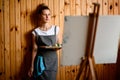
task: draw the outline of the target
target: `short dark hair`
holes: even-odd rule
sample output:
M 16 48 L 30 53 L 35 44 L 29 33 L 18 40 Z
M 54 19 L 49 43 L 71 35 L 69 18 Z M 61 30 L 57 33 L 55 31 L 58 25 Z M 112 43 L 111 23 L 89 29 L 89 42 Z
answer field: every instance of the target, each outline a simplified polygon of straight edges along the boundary
M 38 14 L 42 14 L 42 11 L 46 9 L 50 10 L 48 6 L 43 3 L 39 5 L 38 4 L 37 11 Z

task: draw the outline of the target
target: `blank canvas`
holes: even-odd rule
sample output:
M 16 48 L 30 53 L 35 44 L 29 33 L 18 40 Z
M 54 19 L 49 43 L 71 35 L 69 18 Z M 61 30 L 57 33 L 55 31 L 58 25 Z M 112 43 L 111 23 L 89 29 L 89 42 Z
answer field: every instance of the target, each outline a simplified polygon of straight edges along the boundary
M 85 54 L 86 43 L 88 31 L 88 23 L 89 16 L 66 16 L 64 20 L 64 29 L 63 40 L 63 44 L 61 60 L 61 65 L 77 65 L 81 63 L 81 59 Z M 111 63 L 116 63 L 117 57 L 118 46 L 120 33 L 120 16 L 99 16 L 97 31 L 96 36 L 94 48 L 94 54 L 95 62 L 96 64 Z

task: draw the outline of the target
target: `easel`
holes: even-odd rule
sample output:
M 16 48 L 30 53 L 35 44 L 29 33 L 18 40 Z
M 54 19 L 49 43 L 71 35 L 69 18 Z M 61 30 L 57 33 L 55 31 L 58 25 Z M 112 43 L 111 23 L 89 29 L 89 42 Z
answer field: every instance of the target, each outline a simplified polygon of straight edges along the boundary
M 85 79 L 81 79 L 83 80 L 88 80 L 90 76 L 90 72 L 91 74 L 91 76 L 92 80 L 97 80 L 97 74 L 96 73 L 94 63 L 95 65 L 93 53 L 95 39 L 97 26 L 98 21 L 99 11 L 100 5 L 97 3 L 93 3 L 94 7 L 94 9 L 93 13 L 90 13 L 89 16 L 89 24 L 88 28 L 89 26 L 88 33 L 87 41 L 86 50 L 85 57 L 82 58 L 82 61 L 80 65 L 80 69 L 77 78 L 76 76 L 76 80 L 80 80 L 81 78 L 81 76 Z M 83 77 L 82 75 L 82 71 L 84 73 Z M 86 71 L 83 71 L 84 69 Z

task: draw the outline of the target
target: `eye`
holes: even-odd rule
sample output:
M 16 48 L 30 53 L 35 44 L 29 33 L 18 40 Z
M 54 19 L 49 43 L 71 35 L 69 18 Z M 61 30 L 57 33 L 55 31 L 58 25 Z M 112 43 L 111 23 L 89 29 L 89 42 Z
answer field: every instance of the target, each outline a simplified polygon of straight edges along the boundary
M 49 13 L 48 15 L 50 16 L 52 14 Z

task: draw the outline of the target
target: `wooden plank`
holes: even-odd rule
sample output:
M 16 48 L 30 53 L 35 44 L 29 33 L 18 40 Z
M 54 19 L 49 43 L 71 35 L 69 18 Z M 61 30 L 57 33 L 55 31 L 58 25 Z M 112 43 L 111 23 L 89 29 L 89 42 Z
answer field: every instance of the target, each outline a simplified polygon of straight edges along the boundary
M 44 4 L 48 5 L 49 1 L 50 0 L 42 0 L 42 3 L 46 3 Z
M 4 3 L 4 29 L 5 27 L 4 32 L 5 36 L 4 34 L 5 38 L 5 80 L 10 80 L 10 38 L 9 33 L 10 35 L 9 28 L 9 0 L 5 0 Z
M 23 72 L 26 72 L 23 74 L 27 74 L 23 76 L 26 76 L 27 75 L 29 68 L 30 70 L 31 64 L 31 60 L 32 56 L 31 58 L 32 54 L 32 38 L 31 31 L 34 30 L 32 29 L 36 27 L 32 25 L 32 20 L 31 15 L 33 10 L 32 9 L 32 0 L 26 0 L 26 12 L 25 10 L 26 14 L 25 16 L 26 22 L 26 28 L 25 26 L 26 30 L 24 33 L 24 36 L 26 44 L 26 46 L 24 50 L 25 50 L 25 52 L 23 56 L 24 56 L 24 62 L 23 60 L 24 64 L 24 68 L 25 67 Z
M 94 7 L 93 3 L 99 3 L 97 2 L 101 0 L 92 0 L 91 3 L 92 3 L 91 8 L 93 13 Z M 101 7 L 103 5 L 100 5 L 100 9 Z
M 66 80 L 65 77 L 66 77 L 65 70 L 65 66 L 63 66 L 59 69 L 61 70 L 60 79 L 62 80 Z
M 70 15 L 70 0 L 65 0 L 64 7 L 64 15 L 66 16 Z
M 81 15 L 81 0 L 76 0 L 75 3 L 75 15 Z
M 41 4 L 42 2 L 42 0 L 38 0 L 38 4 Z
M 10 67 L 11 71 L 11 78 L 14 80 L 15 80 L 15 77 L 14 76 L 16 75 L 15 70 L 15 53 L 16 55 L 15 51 L 16 47 L 15 49 L 16 46 L 15 41 L 15 0 L 10 0 L 10 51 L 11 65 L 10 63 L 11 69 Z
M 35 11 L 38 5 L 37 4 L 37 0 L 31 0 L 31 11 Z M 34 23 L 34 25 L 32 25 L 32 28 L 34 28 L 38 26 L 36 21 L 38 20 L 36 20 Z M 32 20 L 31 24 L 33 22 Z M 35 15 L 34 14 L 34 16 L 35 16 Z
M 3 4 L 4 4 L 3 0 L 0 0 L 0 27 L 1 25 L 0 30 L 0 71 L 1 75 L 0 76 L 0 80 L 5 80 L 5 73 L 4 75 L 5 71 L 5 67 L 4 69 L 5 65 L 5 61 L 4 48 L 4 42 L 5 44 L 4 40 L 5 42 L 4 37 L 4 24 L 3 19 L 4 21 L 3 16 L 3 10 L 4 10 L 3 6 L 4 8 Z
M 54 16 L 55 18 L 54 14 L 53 1 L 55 0 L 50 0 L 48 4 L 49 7 L 51 11 L 51 24 L 54 24 Z
M 70 70 L 70 66 L 66 66 L 66 80 L 70 80 L 71 79 Z
M 118 0 L 114 0 L 114 8 L 113 12 L 114 10 L 114 15 L 118 15 L 118 11 L 119 13 L 118 9 L 119 5 L 118 7 L 119 3 Z
M 35 0 L 31 0 L 31 9 L 32 11 L 36 9 L 37 5 L 36 6 L 37 1 Z
M 87 15 L 90 15 L 88 14 L 94 12 L 92 11 L 92 7 L 93 5 L 91 0 L 87 0 L 87 6 L 86 4 L 87 8 Z
M 98 76 L 97 75 L 98 79 L 99 80 L 103 80 L 103 66 L 99 65 L 101 64 L 96 64 L 95 69 L 96 67 L 96 71 Z M 100 70 L 101 67 L 101 72 Z
M 25 37 L 26 28 L 27 30 L 26 23 L 26 13 L 27 15 L 26 8 L 26 0 L 21 0 L 20 5 L 21 6 L 20 9 L 20 14 L 21 12 L 20 16 L 20 20 L 21 32 L 21 47 L 22 51 L 21 49 L 22 53 L 20 54 L 22 54 L 21 58 L 23 59 L 25 52 L 26 51 L 24 51 L 27 45 L 26 46 L 26 41 L 24 35 Z M 28 27 L 29 27 L 29 26 L 28 25 Z
M 74 65 L 73 67 L 72 65 L 72 70 L 71 71 L 72 75 L 72 79 L 75 80 L 76 76 L 76 65 Z
M 77 77 L 80 69 L 80 65 L 76 65 L 75 72 L 75 80 L 76 80 Z
M 70 0 L 70 14 L 71 16 L 75 16 L 75 0 Z
M 68 66 L 65 66 L 65 73 L 66 77 L 65 75 L 65 80 L 68 80 L 69 76 L 68 75 Z
M 59 5 L 60 7 L 59 2 L 58 0 L 54 0 L 53 4 L 56 4 L 52 6 L 54 7 L 53 8 L 54 12 L 53 10 L 54 14 L 53 12 L 54 16 L 54 24 L 59 25 Z
M 87 1 L 85 0 L 81 0 L 81 4 L 82 2 L 81 6 L 82 14 L 80 15 L 84 16 L 87 15 L 87 5 L 86 7 Z
M 59 21 L 61 22 L 59 22 L 60 32 L 61 37 L 60 40 L 61 38 L 60 42 L 62 43 L 62 38 L 64 25 L 63 22 L 64 24 L 64 0 L 60 0 L 59 3 L 60 3 L 59 7 L 60 5 L 59 10 L 59 17 L 60 15 L 59 19 L 60 17 Z M 59 59 L 59 63 L 58 68 L 60 72 L 59 73 L 59 77 L 57 77 L 61 79 L 59 80 L 65 80 L 65 70 L 64 69 L 66 68 L 62 67 L 61 67 L 60 63 L 61 65 L 61 59 L 62 53 L 61 55 L 62 51 L 63 50 L 59 50 L 58 55 L 59 53 L 58 57 Z
M 59 24 L 60 28 L 61 40 L 60 40 L 62 43 L 62 38 L 64 26 L 63 22 L 64 24 L 64 0 L 60 0 L 60 8 L 59 6 L 60 10 L 59 12 L 60 16 L 60 23 Z
M 54 24 L 59 26 L 60 19 L 59 16 L 60 8 L 58 7 L 60 7 L 59 3 L 60 5 L 59 0 L 54 0 L 53 3 L 54 4 L 56 5 L 53 5 L 53 11 L 54 9 L 53 13 L 54 17 L 53 16 L 54 20 Z M 59 68 L 60 64 L 60 56 L 59 51 L 57 51 L 58 61 L 58 69 L 57 76 L 57 80 L 60 80 L 60 75 L 59 77 L 60 73 L 60 66 Z
M 100 3 L 100 8 L 99 15 L 102 15 L 103 13 L 103 7 L 104 9 L 103 4 L 103 0 L 98 0 L 99 5 Z
M 26 11 L 27 9 L 26 14 L 26 30 L 27 32 L 31 30 L 32 30 L 31 20 L 31 16 L 32 10 L 31 11 L 32 7 L 32 0 L 27 0 L 26 3 L 27 7 L 26 5 Z M 39 4 L 41 3 L 39 2 L 38 2 Z M 39 1 L 40 1 L 41 0 L 39 0 Z
M 108 9 L 108 13 L 109 15 L 113 15 L 114 11 L 113 12 L 114 4 L 113 0 L 108 0 L 109 5 Z
M 110 64 L 109 67 L 110 67 L 109 71 L 111 78 L 109 76 L 109 80 L 113 80 L 118 78 L 116 78 L 116 73 L 114 72 L 117 72 L 117 68 L 116 64 Z M 108 75 L 109 75 L 109 74 L 108 73 Z
M 21 56 L 22 58 L 21 49 L 21 30 L 20 26 L 21 28 L 20 23 L 20 0 L 15 0 L 15 17 L 16 23 L 15 21 L 16 27 L 15 25 L 16 37 L 15 35 L 16 43 L 15 41 L 16 47 L 16 52 L 15 59 L 16 63 L 15 61 L 16 65 L 15 63 L 16 67 L 15 65 L 16 75 L 16 79 L 19 79 L 20 74 L 19 76 L 19 74 L 21 66 Z
M 118 2 L 118 14 L 120 14 L 120 0 Z
M 20 52 L 21 56 L 21 61 L 20 72 L 20 76 L 18 77 L 23 78 L 25 75 L 26 77 L 27 72 L 26 68 L 28 67 L 26 66 L 24 65 L 26 65 L 25 61 L 25 57 L 27 52 L 27 45 L 28 47 L 27 43 L 25 33 L 26 35 L 26 29 L 30 26 L 26 26 L 26 16 L 28 13 L 26 8 L 27 2 L 27 0 L 21 0 L 20 3 L 20 31 L 21 45 L 21 54 Z M 28 55 L 28 57 L 29 57 L 29 56 Z
M 99 0 L 92 0 L 92 3 L 98 3 Z
M 103 10 L 102 8 L 103 12 L 102 15 L 108 15 L 108 0 L 103 0 L 103 4 L 102 2 L 103 6 Z M 101 9 L 101 6 L 100 7 Z

